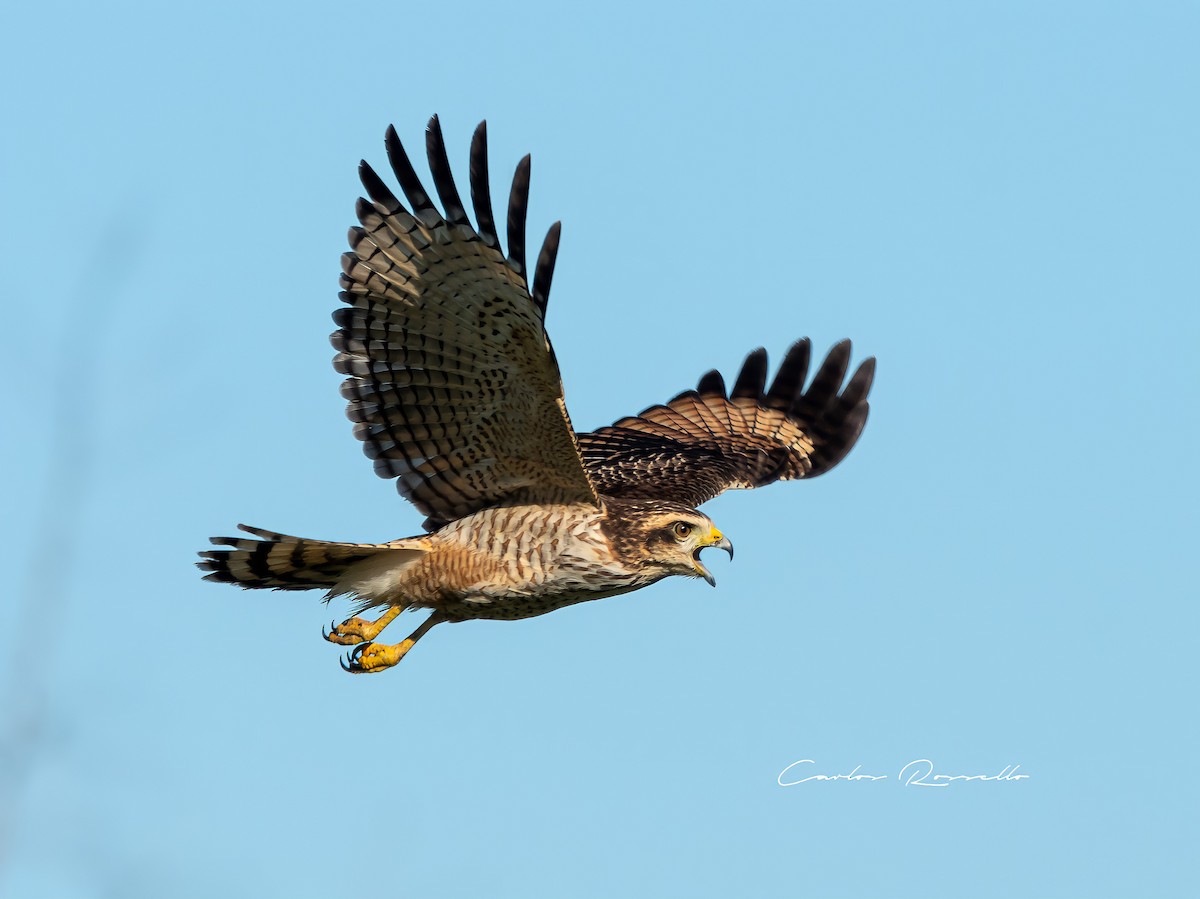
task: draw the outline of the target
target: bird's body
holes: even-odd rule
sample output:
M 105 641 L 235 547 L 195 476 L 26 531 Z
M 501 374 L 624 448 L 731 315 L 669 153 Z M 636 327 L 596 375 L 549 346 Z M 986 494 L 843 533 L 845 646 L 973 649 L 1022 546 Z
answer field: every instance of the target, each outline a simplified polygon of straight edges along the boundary
M 239 583 L 278 589 L 328 588 L 330 594 L 356 597 L 360 611 L 376 607 L 427 608 L 439 611 L 448 622 L 475 619 L 517 619 L 537 616 L 579 602 L 611 596 L 647 586 L 674 572 L 662 566 L 647 565 L 636 525 L 646 520 L 635 516 L 650 504 L 610 499 L 599 508 L 584 504 L 519 505 L 486 509 L 457 520 L 432 533 L 381 544 L 338 544 L 256 530 L 252 532 L 267 539 L 227 538 L 246 555 L 244 564 L 232 569 Z M 712 523 L 700 513 L 682 508 L 657 510 L 658 517 L 695 521 L 699 530 Z M 294 561 L 340 548 L 339 557 L 310 564 Z M 682 573 L 703 577 L 705 571 L 695 559 Z
M 495 567 L 461 587 L 463 592 L 454 598 L 453 618 L 521 618 L 537 615 L 608 591 L 634 589 L 639 574 L 615 557 L 603 529 L 604 513 L 589 505 L 571 504 L 566 505 L 528 505 L 486 510 L 455 522 L 436 533 L 446 546 L 466 553 L 484 565 Z
M 620 594 L 647 586 L 668 575 L 667 571 L 645 566 L 637 554 L 616 551 L 625 523 L 628 503 L 610 499 L 601 509 L 582 504 L 513 506 L 481 511 L 444 527 L 433 535 L 436 547 L 424 570 L 423 591 L 411 594 L 419 603 L 442 609 L 448 620 L 485 619 L 517 619 L 537 616 L 576 603 Z M 451 576 L 443 581 L 443 567 Z
M 412 577 L 402 590 L 410 604 L 442 609 L 449 621 L 481 618 L 516 619 L 536 616 L 576 602 L 633 589 L 648 582 L 637 570 L 625 564 L 614 555 L 604 530 L 605 512 L 584 504 L 553 504 L 545 505 L 522 505 L 483 510 L 447 525 L 430 536 L 433 547 L 428 557 L 415 564 Z
M 342 667 L 359 674 L 393 666 L 430 627 L 444 621 L 529 618 L 576 603 L 636 590 L 674 574 L 714 580 L 698 558 L 705 547 L 733 550 L 728 540 L 696 506 L 727 490 L 815 476 L 835 466 L 854 445 L 866 421 L 874 361 L 866 360 L 846 383 L 850 342 L 837 343 L 805 388 L 811 352 L 807 339 L 793 344 L 768 388 L 766 351 L 751 352 L 730 391 L 718 373 L 709 371 L 693 390 L 594 432 L 578 433 L 572 428 L 544 319 L 559 237 L 558 223 L 550 229 L 529 283 L 524 247 L 529 157 L 519 164 L 508 203 L 508 255 L 501 251 L 490 202 L 485 126 L 478 127 L 471 147 L 470 187 L 478 228 L 472 227 L 450 172 L 436 116 L 426 134 L 429 160 L 443 212 L 433 206 L 392 128 L 386 142 L 389 160 L 409 203 L 407 210 L 365 161 L 359 170 L 371 201 L 360 200 L 342 275 L 344 308 L 335 313 L 335 368 L 347 376 L 342 389 L 355 430 L 380 477 L 395 478 L 398 490 L 426 516 L 426 534 L 379 544 L 340 543 L 299 538 L 242 526 L 253 537 L 212 538 L 222 549 L 201 553 L 207 578 L 253 588 L 320 590 L 354 598 L 360 610 L 385 608 L 378 619 L 349 618 L 325 636 L 332 642 L 356 646 Z M 372 641 L 402 610 L 423 608 L 434 612 L 408 639 L 390 647 Z

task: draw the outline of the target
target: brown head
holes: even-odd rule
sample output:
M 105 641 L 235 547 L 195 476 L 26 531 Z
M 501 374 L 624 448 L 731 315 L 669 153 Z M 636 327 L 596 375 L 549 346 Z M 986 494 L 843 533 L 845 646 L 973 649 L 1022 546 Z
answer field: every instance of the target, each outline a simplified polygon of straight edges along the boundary
M 715 579 L 700 560 L 700 552 L 709 546 L 723 549 L 733 558 L 733 546 L 707 515 L 678 503 L 648 500 L 607 500 L 605 530 L 614 551 L 624 564 L 660 576 L 679 575 L 702 578 L 715 587 Z

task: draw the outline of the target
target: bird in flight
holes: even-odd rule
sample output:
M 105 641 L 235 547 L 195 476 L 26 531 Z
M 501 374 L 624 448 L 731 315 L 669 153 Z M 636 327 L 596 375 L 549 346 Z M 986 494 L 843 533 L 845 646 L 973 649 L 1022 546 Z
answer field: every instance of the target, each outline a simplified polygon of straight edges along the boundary
M 250 588 L 324 591 L 356 600 L 355 614 L 323 634 L 332 643 L 351 647 L 341 665 L 353 674 L 379 672 L 397 664 L 423 635 L 440 622 L 534 617 L 572 604 L 627 593 L 676 574 L 716 583 L 699 557 L 709 546 L 733 554 L 732 542 L 697 507 L 725 491 L 820 475 L 838 464 L 855 444 L 866 422 L 875 359 L 866 359 L 846 382 L 851 342 L 836 343 L 805 388 L 812 350 L 808 338 L 792 344 L 769 384 L 766 350 L 751 351 L 729 391 L 718 371 L 706 373 L 694 389 L 592 432 L 576 433 L 567 412 L 559 369 L 544 323 L 561 228 L 552 224 L 529 277 L 524 243 L 531 157 L 517 164 L 506 211 L 507 255 L 500 242 L 490 197 L 486 122 L 476 128 L 470 149 L 469 182 L 473 226 L 450 170 L 439 119 L 434 115 L 425 131 L 426 151 L 440 210 L 423 186 L 393 127 L 385 134 L 387 156 L 408 208 L 364 160 L 358 170 L 367 195 L 355 208 L 361 226 L 350 229 L 332 340 L 354 431 L 379 476 L 395 480 L 398 491 L 425 515 L 424 534 L 374 545 L 305 539 L 239 524 L 248 537 L 214 537 L 215 550 L 200 552 L 205 579 Z M 393 645 L 374 641 L 403 610 L 429 610 L 430 614 L 407 638 Z

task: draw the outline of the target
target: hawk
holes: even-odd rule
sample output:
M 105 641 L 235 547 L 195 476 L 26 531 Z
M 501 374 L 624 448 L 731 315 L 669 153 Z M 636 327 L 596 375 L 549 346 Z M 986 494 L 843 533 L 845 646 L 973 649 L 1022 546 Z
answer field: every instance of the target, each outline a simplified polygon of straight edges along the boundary
M 696 388 L 594 432 L 575 433 L 566 408 L 559 367 L 543 324 L 560 237 L 560 222 L 551 226 L 528 278 L 525 232 L 531 157 L 525 156 L 516 167 L 506 211 L 507 255 L 500 244 L 490 196 L 486 121 L 474 131 L 468 169 L 474 227 L 452 176 L 439 120 L 434 115 L 425 133 L 429 166 L 441 210 L 423 186 L 393 127 L 386 132 L 385 149 L 408 208 L 364 160 L 358 170 L 367 195 L 355 208 L 361 226 L 350 229 L 332 340 L 354 431 L 375 469 L 426 516 L 424 534 L 377 544 L 316 541 L 239 525 L 250 537 L 212 537 L 219 549 L 200 553 L 207 580 L 278 590 L 319 589 L 356 600 L 355 614 L 322 635 L 332 643 L 353 647 L 340 663 L 350 673 L 379 672 L 397 664 L 424 634 L 440 622 L 530 618 L 576 603 L 627 593 L 676 574 L 716 583 L 699 556 L 708 547 L 734 552 L 729 539 L 697 507 L 725 491 L 820 475 L 838 464 L 854 446 L 866 422 L 875 359 L 866 359 L 846 382 L 851 342 L 836 343 L 805 388 L 812 347 L 806 338 L 792 345 L 768 386 L 766 350 L 751 351 L 729 391 L 716 370 L 702 376 Z M 431 610 L 424 622 L 397 645 L 374 642 L 385 627 L 407 608 Z M 369 609 L 384 610 L 378 617 L 358 617 Z

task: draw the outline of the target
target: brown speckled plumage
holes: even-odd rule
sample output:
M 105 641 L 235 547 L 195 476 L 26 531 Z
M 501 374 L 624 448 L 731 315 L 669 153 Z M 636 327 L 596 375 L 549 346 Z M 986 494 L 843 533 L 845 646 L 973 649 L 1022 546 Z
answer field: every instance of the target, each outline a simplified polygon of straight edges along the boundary
M 751 352 L 729 392 L 716 371 L 703 376 L 697 388 L 598 431 L 576 434 L 567 413 L 558 366 L 543 324 L 561 231 L 557 222 L 545 238 L 530 285 L 525 257 L 525 225 L 530 169 L 528 156 L 517 167 L 507 209 L 508 255 L 502 251 L 491 207 L 485 124 L 476 129 L 470 153 L 470 196 L 478 227 L 472 226 L 450 170 L 439 122 L 434 116 L 425 135 L 427 153 L 441 212 L 424 189 L 394 129 L 387 130 L 386 151 L 408 209 L 365 161 L 359 169 L 369 199 L 360 200 L 343 263 L 342 299 L 332 340 L 354 431 L 381 477 L 395 479 L 398 490 L 426 516 L 426 534 L 382 544 L 337 543 L 299 538 L 242 526 L 252 537 L 213 538 L 219 549 L 201 553 L 206 578 L 250 588 L 319 589 L 387 610 L 375 621 L 352 617 L 325 636 L 334 643 L 356 646 L 342 666 L 356 673 L 390 668 L 435 623 L 476 618 L 512 619 L 536 616 L 573 603 L 628 592 L 675 574 L 713 579 L 699 560 L 700 549 L 713 546 L 733 552 L 731 544 L 696 506 L 729 489 L 819 475 L 836 465 L 855 444 L 866 419 L 875 360 L 867 359 L 846 383 L 851 344 L 837 343 L 805 389 L 811 349 L 807 339 L 794 343 L 768 388 L 766 352 Z M 405 608 L 431 608 L 433 615 L 406 640 L 388 647 L 372 640 Z

